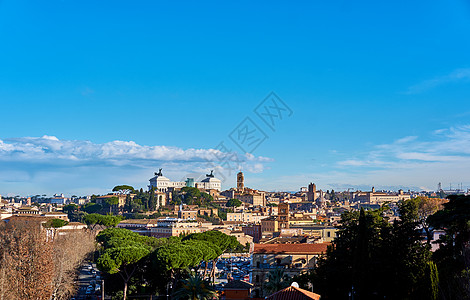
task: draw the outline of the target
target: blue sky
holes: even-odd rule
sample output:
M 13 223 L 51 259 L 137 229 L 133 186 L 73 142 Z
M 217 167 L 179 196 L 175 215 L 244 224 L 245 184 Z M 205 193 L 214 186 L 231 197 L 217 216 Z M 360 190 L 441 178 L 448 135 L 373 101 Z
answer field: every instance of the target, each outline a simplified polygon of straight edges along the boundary
M 2 0 L 0 4 L 0 194 L 50 194 L 58 192 L 81 195 L 107 192 L 115 185 L 123 183 L 145 188 L 154 171 L 163 166 L 165 176 L 174 180 L 205 173 L 214 167 L 224 180 L 224 188 L 234 186 L 236 169 L 244 170 L 248 187 L 269 190 L 296 190 L 312 181 L 321 189 L 375 188 L 436 189 L 437 183 L 470 186 L 470 45 L 470 1 L 395 1 L 391 4 L 372 1 L 308 1 L 292 3 L 277 1 L 199 2 L 141 1 L 48 1 L 44 3 Z M 228 137 L 247 116 L 267 137 L 257 148 L 246 154 Z M 254 110 L 273 90 L 289 109 L 278 115 L 272 128 L 262 121 Z M 213 151 L 222 141 L 226 147 L 226 154 Z M 232 161 L 233 171 L 223 166 L 221 161 Z

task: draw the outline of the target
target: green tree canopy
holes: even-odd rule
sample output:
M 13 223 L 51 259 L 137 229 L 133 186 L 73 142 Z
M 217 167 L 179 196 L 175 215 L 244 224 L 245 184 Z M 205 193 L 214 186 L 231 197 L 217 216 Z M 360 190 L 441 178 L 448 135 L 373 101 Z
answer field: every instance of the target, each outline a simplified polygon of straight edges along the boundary
M 470 196 L 458 195 L 449 195 L 448 202 L 443 204 L 443 209 L 428 217 L 428 222 L 432 228 L 444 230 L 445 234 L 440 237 L 439 241 L 439 248 L 434 254 L 439 272 L 439 285 L 442 290 L 441 292 L 449 299 L 470 299 L 470 287 L 469 289 L 470 273 Z
M 202 201 L 203 199 L 203 204 L 206 205 L 210 204 L 214 199 L 210 194 L 203 192 L 201 194 Z
M 234 236 L 230 236 L 216 230 L 199 233 L 194 233 L 187 236 L 183 238 L 183 241 L 199 240 L 208 242 L 216 253 L 216 258 L 212 260 L 212 268 L 211 272 L 212 276 L 215 276 L 215 267 L 217 262 L 219 258 L 224 252 L 231 251 L 238 249 L 243 247 Z M 207 268 L 207 261 L 206 266 Z
M 51 219 L 47 221 L 44 226 L 47 228 L 59 228 L 64 226 L 68 224 L 68 222 L 64 220 L 60 219 Z
M 148 248 L 137 244 L 130 245 L 125 242 L 121 244 L 117 243 L 117 247 L 115 247 L 108 249 L 102 254 L 98 260 L 98 268 L 102 271 L 107 273 L 112 274 L 116 273 L 123 269 L 127 266 L 133 264 L 137 262 L 145 256 L 149 254 Z
M 314 272 L 311 281 L 314 285 L 314 289 L 322 294 L 322 299 L 338 299 L 347 298 L 352 291 L 350 287 L 354 286 L 354 298 L 363 299 L 377 298 L 398 299 L 434 299 L 437 286 L 429 284 L 436 275 L 433 270 L 429 246 L 421 241 L 418 212 L 418 204 L 414 201 L 403 201 L 399 206 L 400 219 L 391 225 L 386 218 L 388 207 L 383 207 L 377 210 L 345 212 L 342 216 L 341 225 L 332 246 L 328 250 L 325 258 L 320 260 L 318 268 Z
M 90 214 L 95 213 L 101 210 L 102 208 L 103 207 L 99 204 L 93 203 L 94 202 L 89 202 L 83 206 L 83 211 L 84 211 Z
M 160 240 L 152 237 L 143 236 L 129 230 L 120 228 L 107 228 L 99 233 L 96 238 L 97 242 L 100 243 L 102 252 L 98 260 L 98 268 L 104 272 L 111 274 L 119 273 L 124 281 L 124 300 L 127 296 L 127 288 L 128 284 L 138 267 L 138 262 L 149 256 L 150 253 L 157 247 L 163 243 L 165 239 Z
M 155 194 L 155 190 L 156 189 L 152 188 L 149 193 L 150 193 L 148 200 L 148 210 L 150 211 L 154 211 L 156 210 L 157 200 Z
M 239 207 L 243 204 L 242 203 L 240 200 L 236 199 L 231 199 L 227 201 L 226 206 L 229 207 Z
M 115 196 L 111 197 L 109 197 L 104 200 L 105 203 L 110 206 L 114 205 L 118 205 L 119 203 L 119 198 Z
M 188 198 L 198 198 L 202 195 L 201 194 L 200 190 L 194 187 L 183 187 L 181 190 L 181 192 L 185 195 L 185 199 Z
M 202 255 L 201 259 L 207 262 L 215 259 L 218 257 L 218 253 L 220 253 L 220 249 L 215 245 L 214 245 L 207 241 L 203 240 L 185 240 L 183 243 L 190 246 L 190 247 L 199 249 L 200 250 Z
M 202 261 L 202 253 L 199 253 L 195 250 L 198 248 L 194 248 L 195 251 L 192 251 L 191 245 L 180 243 L 169 243 L 158 247 L 154 253 L 154 257 L 157 264 L 160 268 L 169 271 L 191 267 L 196 265 Z
M 83 220 L 87 213 L 83 211 L 73 211 L 68 213 L 68 217 L 71 222 L 84 222 Z
M 148 248 L 137 244 L 131 245 L 127 243 L 122 243 L 120 246 L 118 242 L 115 247 L 107 249 L 99 258 L 97 262 L 97 265 L 100 270 L 109 274 L 120 273 L 124 281 L 124 300 L 127 298 L 127 286 L 136 269 L 135 264 L 150 253 Z
M 83 221 L 92 228 L 93 228 L 97 225 L 101 225 L 107 227 L 114 227 L 123 219 L 122 216 L 115 216 L 110 214 L 106 215 L 96 214 L 97 213 L 94 213 L 84 216 Z
M 233 250 L 237 248 L 240 244 L 234 236 L 230 236 L 219 231 L 215 230 L 210 230 L 212 231 L 208 231 L 200 233 L 194 233 L 187 236 L 183 238 L 183 241 L 192 240 L 200 240 L 209 242 L 212 245 L 217 246 L 217 248 L 213 247 L 219 257 L 223 253 L 228 250 Z
M 122 194 L 134 193 L 135 191 L 133 187 L 129 185 L 117 185 L 119 186 L 115 186 L 112 190 L 114 192 L 118 192 Z
M 67 213 L 78 211 L 78 205 L 72 203 L 72 204 L 65 205 L 63 208 L 63 210 L 66 214 Z
M 137 243 L 146 247 L 148 247 L 152 250 L 165 243 L 165 239 L 158 239 L 153 237 L 143 236 L 127 229 L 111 227 L 104 230 L 99 233 L 96 238 L 97 242 L 101 244 L 105 250 L 106 249 L 116 247 L 117 241 L 131 245 L 133 243 Z

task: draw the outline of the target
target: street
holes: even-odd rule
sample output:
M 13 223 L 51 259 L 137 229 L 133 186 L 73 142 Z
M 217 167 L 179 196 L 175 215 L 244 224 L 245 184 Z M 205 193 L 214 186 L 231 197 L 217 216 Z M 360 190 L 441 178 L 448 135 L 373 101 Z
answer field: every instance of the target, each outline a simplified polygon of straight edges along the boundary
M 77 293 L 75 297 L 76 300 L 97 300 L 101 299 L 101 282 L 100 277 L 95 264 L 85 263 L 80 269 L 80 273 L 78 277 L 78 288 Z

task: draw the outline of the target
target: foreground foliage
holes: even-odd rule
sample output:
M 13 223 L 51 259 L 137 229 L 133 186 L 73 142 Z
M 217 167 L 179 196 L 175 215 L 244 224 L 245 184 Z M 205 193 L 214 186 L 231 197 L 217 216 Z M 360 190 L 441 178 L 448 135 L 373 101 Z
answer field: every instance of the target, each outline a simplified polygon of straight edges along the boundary
M 209 282 L 208 278 L 215 275 L 215 265 L 218 259 L 224 252 L 242 247 L 235 238 L 218 231 L 209 231 L 202 233 L 191 234 L 185 237 L 156 238 L 143 236 L 126 229 L 116 228 L 109 228 L 99 233 L 96 239 L 101 245 L 100 256 L 97 263 L 98 268 L 111 276 L 118 275 L 124 283 L 123 294 L 125 300 L 130 290 L 136 293 L 140 290 L 144 290 L 149 293 L 168 293 L 170 284 L 176 290 L 181 287 L 190 274 L 187 269 L 198 269 L 204 264 L 204 271 L 201 270 L 201 282 Z M 213 267 L 208 273 L 208 266 L 211 261 Z
M 325 258 L 319 262 L 319 266 L 312 276 L 315 291 L 319 292 L 324 299 L 345 299 L 352 293 L 355 299 L 437 299 L 437 269 L 431 258 L 430 245 L 421 242 L 421 231 L 419 227 L 420 218 L 418 214 L 419 200 L 412 199 L 399 204 L 400 219 L 391 224 L 386 217 L 387 206 L 377 210 L 348 212 L 342 215 L 342 225 L 338 233 L 338 237 L 328 251 Z
M 210 281 L 206 279 L 197 274 L 190 274 L 188 278 L 182 280 L 180 287 L 176 289 L 172 296 L 172 299 L 179 300 L 204 300 L 215 299 L 216 295 L 217 295 L 215 289 L 211 285 Z
M 292 278 L 289 277 L 285 274 L 283 269 L 278 268 L 273 270 L 272 270 L 268 273 L 267 277 L 267 281 L 264 283 L 263 287 L 266 293 L 268 294 L 272 294 L 285 288 L 289 286 L 292 282 Z
M 439 242 L 440 248 L 435 252 L 434 257 L 438 267 L 439 273 L 439 277 L 440 295 L 442 299 L 470 299 L 470 196 L 456 195 L 448 196 L 449 201 L 443 205 L 444 209 L 429 217 L 428 221 L 433 228 L 444 230 L 445 234 L 440 237 Z
M 93 233 L 85 231 L 68 232 L 65 236 L 56 234 L 55 229 L 46 230 L 39 220 L 26 218 L 14 219 L 0 225 L 0 299 L 36 299 L 41 300 L 58 299 L 69 299 L 75 292 L 77 287 L 75 283 L 77 269 L 82 263 L 94 250 L 95 242 Z

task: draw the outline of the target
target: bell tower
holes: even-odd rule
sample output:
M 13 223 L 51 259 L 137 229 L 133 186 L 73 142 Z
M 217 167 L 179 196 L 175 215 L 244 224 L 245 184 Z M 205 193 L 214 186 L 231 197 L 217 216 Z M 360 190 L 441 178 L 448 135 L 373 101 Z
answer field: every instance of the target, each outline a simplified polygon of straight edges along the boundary
M 285 202 L 281 203 L 279 203 L 278 208 L 278 218 L 279 228 L 282 229 L 289 229 L 289 204 Z
M 244 177 L 243 172 L 239 172 L 237 175 L 237 190 L 242 191 L 244 191 Z
M 308 187 L 307 198 L 308 196 L 308 201 L 315 201 L 316 197 L 316 185 L 314 183 L 310 183 Z

